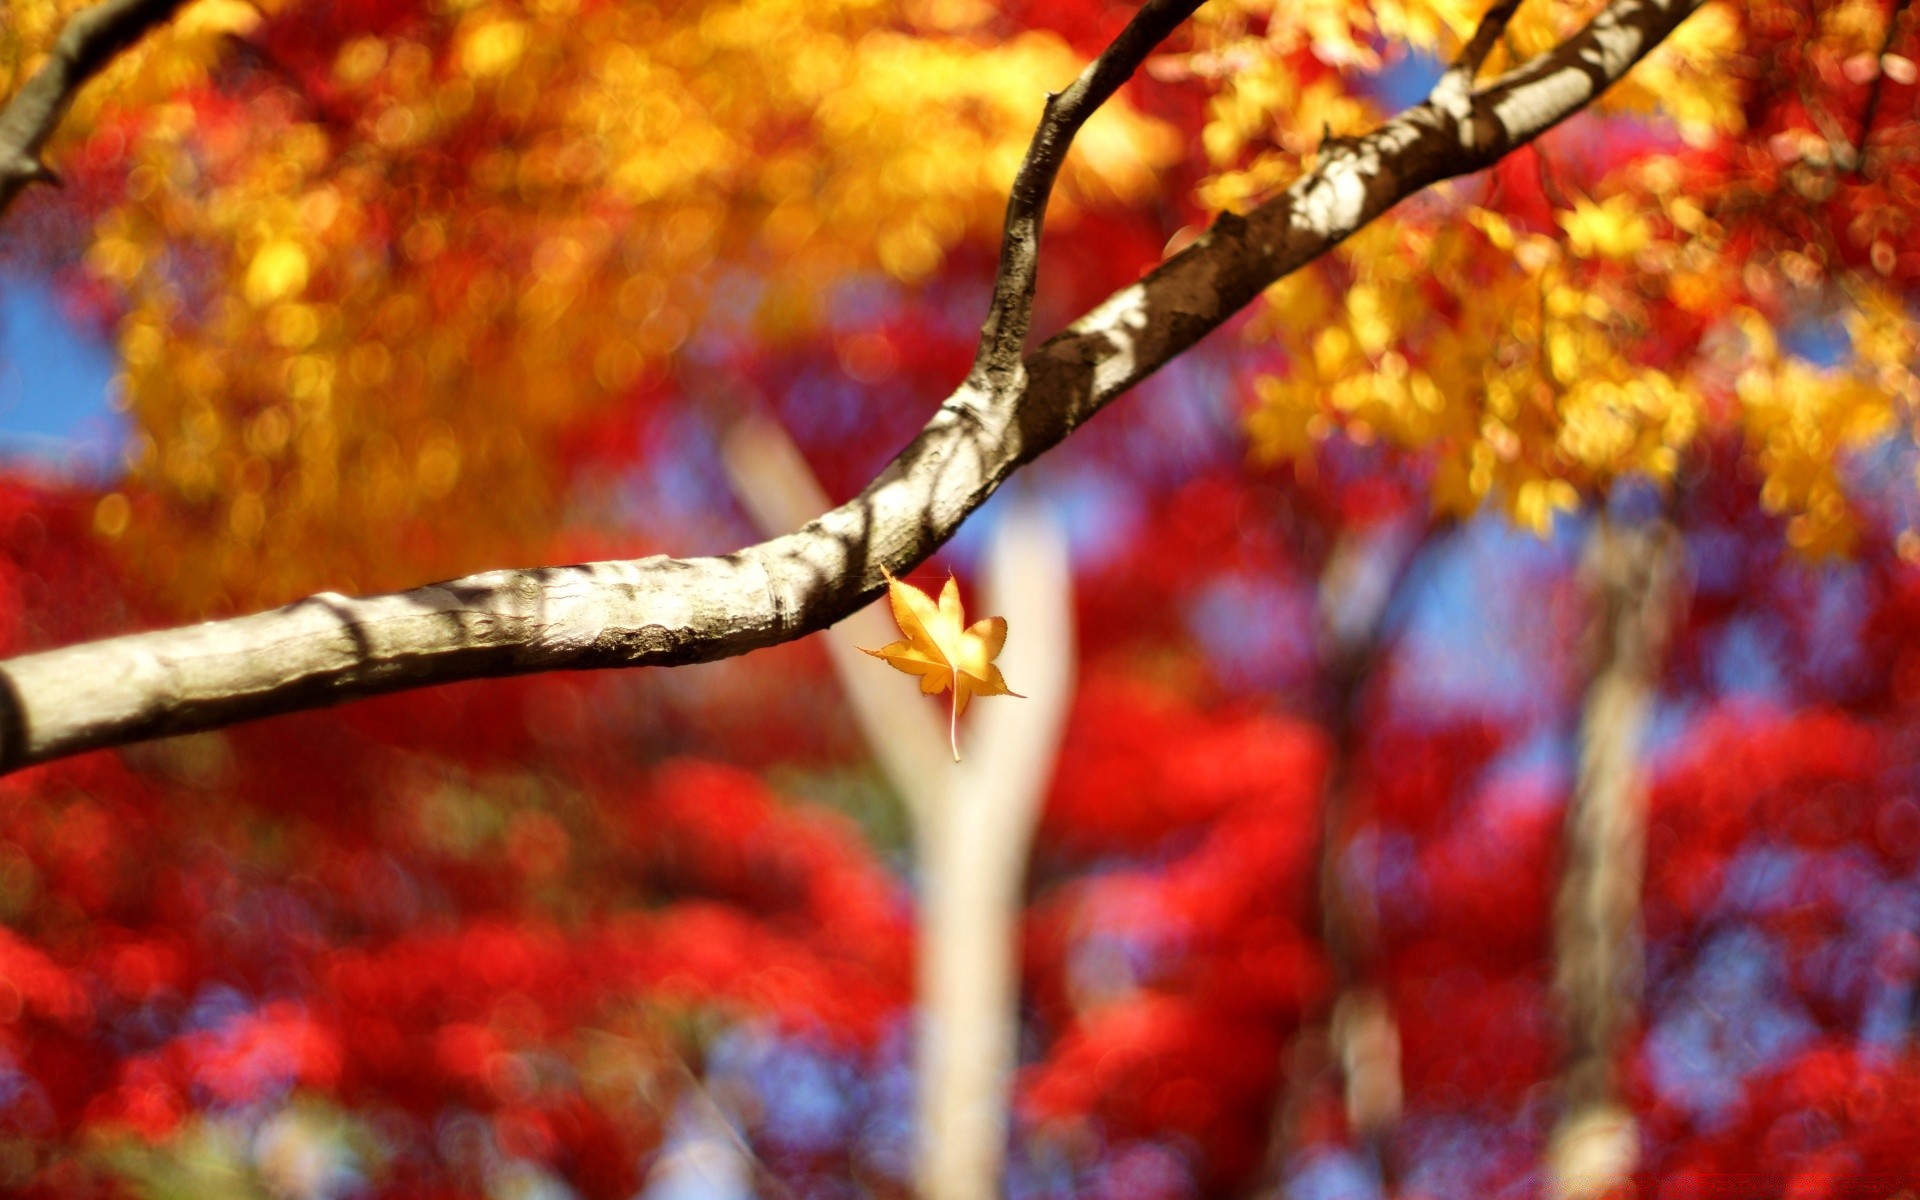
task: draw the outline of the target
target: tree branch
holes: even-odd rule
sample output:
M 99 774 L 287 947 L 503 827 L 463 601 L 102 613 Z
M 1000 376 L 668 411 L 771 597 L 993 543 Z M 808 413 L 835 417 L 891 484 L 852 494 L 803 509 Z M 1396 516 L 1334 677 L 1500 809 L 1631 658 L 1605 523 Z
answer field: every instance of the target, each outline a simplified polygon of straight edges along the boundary
M 1703 0 L 1614 0 L 1586 28 L 1555 49 L 1460 97 L 1430 97 L 1356 142 L 1341 144 L 1285 192 L 1243 216 L 1224 215 L 1199 239 L 1026 356 L 1023 383 L 999 393 L 962 385 L 862 494 L 797 531 L 722 557 L 649 559 L 490 572 L 404 592 L 359 599 L 325 593 L 270 612 L 178 629 L 121 637 L 0 661 L 0 770 L 90 749 L 450 681 L 552 670 L 670 665 L 723 658 L 796 638 L 833 624 L 880 593 L 886 569 L 902 575 L 937 549 L 1013 472 L 1063 440 L 1107 404 L 1210 332 L 1276 281 L 1317 258 L 1401 200 L 1438 181 L 1484 168 L 1587 105 L 1697 8 Z
M 1496 0 L 1482 17 L 1473 35 L 1433 88 L 1427 103 L 1463 122 L 1469 122 L 1475 93 L 1475 79 L 1495 44 L 1501 40 L 1521 0 Z M 1471 146 L 1471 125 L 1466 125 L 1467 145 Z M 1601 17 L 1612 11 L 1611 6 Z
M 1470 85 L 1493 48 L 1504 33 L 1521 0 L 1498 0 L 1495 4 L 1484 14 L 1473 35 L 1449 69 L 1463 77 L 1465 83 Z
M 1118 90 L 1152 51 L 1199 7 L 1203 0 L 1148 0 L 1111 44 L 1061 93 L 1049 93 L 1040 123 L 1011 187 L 991 305 L 968 382 L 981 390 L 998 395 L 1018 389 L 1024 381 L 1023 355 L 1036 283 L 1040 235 L 1051 190 L 1074 137 L 1084 122 Z
M 107 0 L 74 15 L 66 24 L 44 62 L 0 114 L 0 213 L 4 213 L 27 183 L 58 181 L 42 161 L 39 156 L 82 86 L 122 51 L 169 18 L 185 0 Z

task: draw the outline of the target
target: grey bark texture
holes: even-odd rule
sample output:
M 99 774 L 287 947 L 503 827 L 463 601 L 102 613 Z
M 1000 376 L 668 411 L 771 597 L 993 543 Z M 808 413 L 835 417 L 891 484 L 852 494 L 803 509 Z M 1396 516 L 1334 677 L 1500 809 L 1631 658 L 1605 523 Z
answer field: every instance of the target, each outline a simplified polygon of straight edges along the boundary
M 1585 28 L 1545 54 L 1477 87 L 1450 70 L 1432 96 L 1360 140 L 1324 147 L 1316 165 L 1285 192 L 1244 215 L 1222 215 L 1202 238 L 1029 353 L 1017 372 L 975 373 L 942 403 L 922 430 L 860 495 L 793 533 L 720 557 L 646 559 L 488 572 L 399 593 L 357 599 L 328 593 L 252 616 L 87 643 L 0 662 L 0 771 L 81 751 L 434 684 L 552 670 L 675 665 L 741 654 L 825 628 L 865 605 L 884 588 L 884 571 L 902 575 L 937 549 L 1015 471 L 1067 437 L 1094 414 L 1246 306 L 1267 286 L 1315 259 L 1406 197 L 1440 180 L 1481 169 L 1583 108 L 1695 10 L 1703 0 L 1615 0 Z

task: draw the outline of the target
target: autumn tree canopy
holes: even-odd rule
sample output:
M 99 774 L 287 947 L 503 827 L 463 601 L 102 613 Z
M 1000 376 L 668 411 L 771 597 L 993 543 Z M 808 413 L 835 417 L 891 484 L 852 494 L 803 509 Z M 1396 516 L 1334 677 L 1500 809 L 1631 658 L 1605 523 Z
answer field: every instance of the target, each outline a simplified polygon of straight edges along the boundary
M 721 1161 L 722 1194 L 930 1195 L 910 1126 L 937 823 L 913 811 L 814 638 L 901 578 L 931 593 L 980 564 L 996 491 L 1042 495 L 1071 516 L 1070 672 L 1046 700 L 1065 714 L 998 895 L 1020 937 L 990 1185 L 1066 1196 L 1479 1195 L 1630 1179 L 1651 1192 L 1840 1195 L 1913 1186 L 1914 1148 L 1914 665 L 1915 72 L 1905 0 L 1186 3 L 179 0 L 31 1 L 0 16 L 0 279 L 33 277 L 115 355 L 125 454 L 97 476 L 0 478 L 0 1187 L 33 1195 L 672 1195 L 678 1162 Z M 784 429 L 827 497 L 799 528 L 756 529 L 726 482 L 733 433 L 754 421 Z M 867 662 L 910 713 L 917 682 Z

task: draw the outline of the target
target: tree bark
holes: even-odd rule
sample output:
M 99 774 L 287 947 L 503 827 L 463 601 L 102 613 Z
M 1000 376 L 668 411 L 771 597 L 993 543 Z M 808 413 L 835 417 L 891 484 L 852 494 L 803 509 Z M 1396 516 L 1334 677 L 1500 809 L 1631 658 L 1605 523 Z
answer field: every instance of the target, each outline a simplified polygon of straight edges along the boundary
M 1013 472 L 1063 440 L 1095 413 L 1251 302 L 1267 286 L 1318 257 L 1406 197 L 1439 180 L 1481 169 L 1586 106 L 1694 11 L 1703 0 L 1614 0 L 1587 27 L 1554 49 L 1477 88 L 1457 70 L 1448 70 L 1431 96 L 1362 139 L 1323 146 L 1316 165 L 1285 192 L 1242 216 L 1224 215 L 1197 241 L 1024 357 L 1019 371 L 968 379 L 861 495 L 791 534 L 722 557 L 649 559 L 489 572 L 405 592 L 359 599 L 326 593 L 262 614 L 84 644 L 0 662 L 0 771 L 91 749 L 444 682 L 551 670 L 674 665 L 740 654 L 830 626 L 880 594 L 888 571 L 902 575 L 938 548 Z
M 1559 1086 L 1563 1110 L 1548 1152 L 1550 1194 L 1571 1200 L 1604 1195 L 1627 1183 L 1639 1152 L 1637 1127 L 1619 1092 L 1618 1064 L 1639 1009 L 1642 972 L 1641 901 L 1646 830 L 1646 790 L 1641 764 L 1642 740 L 1652 712 L 1667 637 L 1679 587 L 1682 542 L 1666 521 L 1624 529 L 1601 517 L 1593 533 L 1583 567 L 1592 599 L 1594 662 L 1580 717 L 1578 773 L 1565 824 L 1563 869 L 1554 914 L 1555 975 L 1566 1046 Z

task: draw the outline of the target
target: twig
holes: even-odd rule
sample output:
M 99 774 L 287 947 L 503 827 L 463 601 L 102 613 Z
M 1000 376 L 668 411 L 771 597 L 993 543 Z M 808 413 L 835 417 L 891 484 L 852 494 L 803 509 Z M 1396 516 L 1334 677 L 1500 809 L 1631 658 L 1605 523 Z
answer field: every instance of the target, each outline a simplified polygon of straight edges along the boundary
M 185 0 L 107 0 L 72 16 L 58 37 L 46 60 L 0 113 L 0 213 L 4 213 L 21 190 L 31 182 L 59 182 L 39 156 L 82 86 L 114 57 L 171 16 Z
M 1475 32 L 1450 67 L 1450 71 L 1460 72 L 1469 82 L 1476 76 L 1494 46 L 1501 38 L 1520 4 L 1520 0 L 1499 0 L 1484 14 Z
M 1023 358 L 1037 276 L 1040 235 L 1051 191 L 1074 137 L 1084 122 L 1118 90 L 1152 51 L 1200 6 L 1203 0 L 1148 0 L 1109 46 L 1063 92 L 1049 93 L 1040 123 L 1011 187 L 990 311 L 984 325 L 969 382 L 992 395 L 1018 388 L 1024 377 Z

